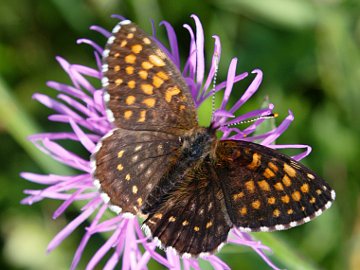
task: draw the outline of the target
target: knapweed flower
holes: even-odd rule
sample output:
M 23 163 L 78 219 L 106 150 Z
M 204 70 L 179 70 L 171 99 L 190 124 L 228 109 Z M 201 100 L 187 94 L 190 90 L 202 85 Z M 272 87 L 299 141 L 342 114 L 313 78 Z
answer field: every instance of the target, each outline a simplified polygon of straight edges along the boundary
M 56 58 L 71 80 L 71 85 L 50 81 L 47 85 L 59 92 L 56 100 L 42 94 L 34 94 L 33 98 L 55 111 L 48 117 L 50 121 L 70 124 L 71 132 L 52 132 L 33 135 L 29 138 L 39 149 L 58 161 L 81 172 L 75 175 L 42 175 L 30 173 L 22 173 L 22 177 L 30 181 L 43 185 L 44 188 L 37 190 L 24 190 L 28 197 L 23 200 L 23 204 L 32 204 L 47 198 L 64 201 L 52 216 L 57 219 L 72 204 L 77 201 L 86 202 L 79 215 L 57 234 L 48 246 L 49 251 L 53 250 L 76 229 L 81 228 L 81 224 L 87 220 L 91 223 L 84 231 L 84 235 L 74 256 L 71 268 L 75 270 L 88 243 L 95 234 L 111 235 L 95 253 L 87 265 L 87 269 L 94 269 L 108 252 L 112 254 L 106 262 L 104 269 L 114 269 L 120 262 L 123 269 L 146 269 L 148 261 L 153 259 L 171 269 L 200 269 L 198 258 L 179 257 L 172 249 L 167 249 L 164 253 L 158 252 L 156 241 L 145 236 L 137 217 L 121 214 L 104 214 L 114 206 L 106 204 L 93 183 L 90 158 L 84 158 L 60 145 L 62 140 L 70 140 L 80 143 L 91 156 L 101 138 L 113 128 L 108 118 L 103 98 L 104 92 L 102 88 L 98 88 L 89 83 L 95 79 L 102 81 L 101 59 L 104 49 L 90 40 L 81 39 L 77 42 L 91 45 L 94 49 L 96 69 L 69 63 L 61 57 Z M 307 145 L 277 145 L 273 143 L 287 128 L 294 118 L 291 112 L 278 127 L 263 134 L 254 133 L 266 116 L 272 113 L 274 107 L 271 103 L 267 108 L 261 108 L 238 116 L 234 115 L 257 90 L 262 80 L 262 72 L 256 68 L 252 73 L 256 76 L 238 101 L 232 107 L 228 106 L 234 84 L 247 77 L 249 73 L 236 74 L 237 59 L 233 59 L 230 64 L 226 81 L 217 84 L 215 78 L 221 54 L 220 38 L 214 36 L 214 50 L 209 72 L 205 74 L 204 35 L 202 26 L 197 16 L 192 16 L 195 22 L 195 31 L 188 25 L 184 25 L 190 34 L 190 50 L 184 66 L 181 67 L 177 38 L 171 25 L 167 21 L 160 24 L 166 28 L 169 44 L 169 49 L 154 38 L 181 72 L 190 90 L 197 108 L 205 101 L 213 96 L 215 92 L 224 92 L 221 104 L 212 117 L 212 121 L 223 133 L 223 139 L 256 141 L 271 148 L 306 148 L 304 152 L 294 157 L 296 161 L 308 155 L 311 150 Z M 228 236 L 227 243 L 248 246 L 260 255 L 271 268 L 277 269 L 263 253 L 269 248 L 254 240 L 245 232 L 233 227 Z M 214 254 L 201 255 L 201 259 L 208 261 L 216 269 L 229 269 L 229 266 Z M 242 130 L 233 124 L 255 118 L 259 118 Z M 93 26 L 92 29 L 109 38 L 112 34 L 99 26 Z M 122 21 L 120 16 L 113 16 Z

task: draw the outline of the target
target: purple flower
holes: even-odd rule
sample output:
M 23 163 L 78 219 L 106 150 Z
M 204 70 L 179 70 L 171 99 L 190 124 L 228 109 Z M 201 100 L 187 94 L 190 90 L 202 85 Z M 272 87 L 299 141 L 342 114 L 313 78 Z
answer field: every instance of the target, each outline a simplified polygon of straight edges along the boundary
M 38 190 L 24 190 L 28 197 L 21 202 L 30 205 L 45 198 L 64 201 L 54 213 L 53 218 L 57 218 L 72 204 L 77 201 L 86 202 L 79 215 L 57 234 L 48 246 L 48 251 L 53 250 L 86 220 L 90 219 L 90 226 L 85 228 L 83 237 L 74 256 L 71 269 L 75 269 L 87 244 L 94 234 L 108 233 L 112 234 L 103 245 L 96 251 L 87 265 L 87 269 L 94 269 L 107 253 L 112 254 L 106 263 L 105 269 L 113 269 L 121 260 L 123 269 L 145 269 L 149 260 L 153 259 L 171 269 L 191 269 L 201 269 L 197 259 L 180 257 L 168 248 L 165 257 L 156 251 L 157 243 L 145 236 L 136 217 L 123 214 L 116 215 L 108 211 L 108 207 L 93 184 L 89 158 L 84 158 L 61 146 L 60 141 L 65 140 L 78 141 L 90 154 L 94 152 L 97 142 L 113 127 L 107 119 L 103 99 L 103 89 L 98 89 L 88 81 L 92 78 L 101 80 L 101 63 L 102 47 L 87 39 L 80 39 L 77 43 L 87 43 L 94 48 L 95 61 L 97 69 L 70 63 L 60 57 L 56 58 L 71 80 L 71 85 L 50 81 L 47 85 L 60 93 L 55 100 L 43 94 L 34 94 L 33 98 L 55 111 L 48 117 L 50 121 L 69 124 L 72 132 L 52 132 L 32 135 L 29 139 L 42 151 L 62 163 L 81 172 L 72 176 L 56 175 L 42 175 L 22 172 L 21 177 L 44 186 Z M 161 23 L 165 28 L 169 39 L 170 49 L 158 43 L 168 54 L 181 71 L 189 87 L 197 107 L 207 99 L 213 97 L 213 92 L 224 91 L 224 96 L 221 105 L 214 113 L 212 121 L 223 133 L 223 138 L 238 140 L 256 141 L 271 148 L 306 148 L 304 152 L 294 157 L 297 161 L 310 153 L 311 147 L 304 145 L 277 145 L 273 143 L 287 128 L 294 118 L 291 112 L 278 127 L 263 134 L 255 134 L 256 129 L 265 119 L 259 119 L 244 129 L 232 125 L 242 121 L 271 114 L 274 107 L 271 103 L 267 108 L 251 111 L 236 117 L 235 113 L 257 90 L 262 80 L 262 72 L 256 68 L 252 73 L 256 76 L 238 101 L 229 109 L 227 107 L 234 84 L 248 76 L 248 73 L 236 74 L 237 59 L 233 59 L 230 64 L 226 81 L 214 85 L 216 73 L 221 54 L 220 38 L 214 36 L 214 49 L 209 72 L 205 74 L 204 41 L 203 28 L 198 18 L 193 15 L 195 23 L 195 33 L 189 25 L 183 26 L 189 31 L 191 39 L 189 55 L 183 68 L 180 64 L 177 38 L 171 25 L 165 21 Z M 277 269 L 263 253 L 269 248 L 254 240 L 248 234 L 232 228 L 228 238 L 228 243 L 248 246 L 258 253 L 272 269 Z M 227 264 L 214 255 L 202 256 L 216 269 L 229 269 Z M 111 33 L 97 25 L 90 28 L 107 37 Z M 113 16 L 121 20 L 121 16 Z

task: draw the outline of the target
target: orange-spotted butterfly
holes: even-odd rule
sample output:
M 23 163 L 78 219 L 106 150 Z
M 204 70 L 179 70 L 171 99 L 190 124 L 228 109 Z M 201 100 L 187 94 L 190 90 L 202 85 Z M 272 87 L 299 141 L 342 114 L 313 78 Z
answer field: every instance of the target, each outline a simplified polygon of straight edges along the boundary
M 172 247 L 180 254 L 198 255 L 204 252 L 213 252 L 226 239 L 231 228 L 236 227 L 245 232 L 283 230 L 305 223 L 318 216 L 330 206 L 335 197 L 335 193 L 326 182 L 300 163 L 285 155 L 262 145 L 240 140 L 217 140 L 216 135 L 217 128 L 213 125 L 205 128 L 198 125 L 195 106 L 188 87 L 180 72 L 154 39 L 128 20 L 124 20 L 114 27 L 103 54 L 102 79 L 108 119 L 116 127 L 101 139 L 92 157 L 92 164 L 94 183 L 100 190 L 103 198 L 115 212 L 139 215 L 145 218 L 144 225 L 148 234 L 159 240 L 164 247 Z

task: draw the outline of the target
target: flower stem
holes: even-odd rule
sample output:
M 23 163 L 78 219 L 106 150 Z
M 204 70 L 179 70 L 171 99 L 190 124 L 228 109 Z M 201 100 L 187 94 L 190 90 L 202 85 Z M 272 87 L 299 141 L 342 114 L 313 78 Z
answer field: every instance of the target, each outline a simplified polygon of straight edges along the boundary
M 299 253 L 288 243 L 273 233 L 257 233 L 252 235 L 253 237 L 261 241 L 265 245 L 271 248 L 273 252 L 273 257 L 276 257 L 277 260 L 288 269 L 299 270 L 319 270 L 320 268 L 318 267 L 306 257 Z
M 50 173 L 70 174 L 71 172 L 68 168 L 50 158 L 36 148 L 32 143 L 27 140 L 27 136 L 40 132 L 41 128 L 36 124 L 32 118 L 30 118 L 21 105 L 17 102 L 16 98 L 12 95 L 10 90 L 3 79 L 0 76 L 0 121 L 6 130 L 29 155 L 45 172 Z

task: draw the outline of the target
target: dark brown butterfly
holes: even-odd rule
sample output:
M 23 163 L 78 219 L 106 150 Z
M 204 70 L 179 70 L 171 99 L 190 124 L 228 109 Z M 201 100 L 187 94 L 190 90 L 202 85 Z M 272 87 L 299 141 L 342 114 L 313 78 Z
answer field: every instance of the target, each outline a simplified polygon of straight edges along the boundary
M 101 190 L 103 198 L 116 213 L 128 213 L 145 216 L 144 225 L 151 236 L 160 240 L 164 247 L 173 247 L 178 253 L 196 256 L 203 252 L 212 252 L 226 239 L 230 228 L 237 227 L 244 232 L 284 230 L 309 221 L 331 206 L 331 202 L 335 199 L 335 193 L 326 182 L 310 170 L 291 158 L 274 150 L 252 142 L 229 140 L 218 140 L 215 134 L 217 129 L 212 125 L 207 128 L 199 127 L 193 100 L 189 90 L 179 71 L 169 58 L 158 45 L 156 41 L 128 20 L 124 20 L 115 27 L 103 53 L 103 77 L 102 82 L 105 89 L 104 97 L 107 108 L 108 119 L 117 127 L 106 135 L 98 144 L 92 159 L 94 183 Z

